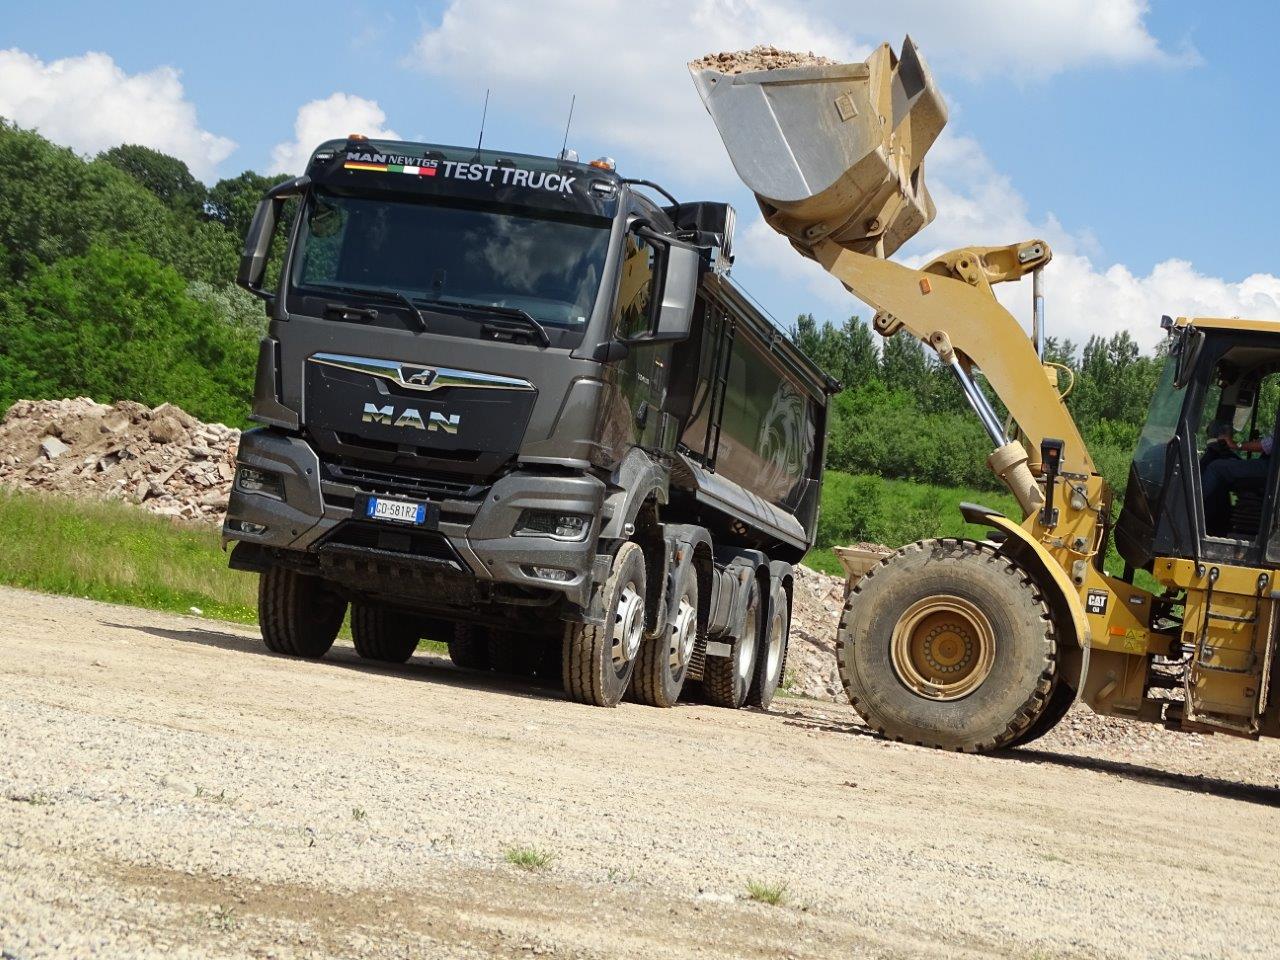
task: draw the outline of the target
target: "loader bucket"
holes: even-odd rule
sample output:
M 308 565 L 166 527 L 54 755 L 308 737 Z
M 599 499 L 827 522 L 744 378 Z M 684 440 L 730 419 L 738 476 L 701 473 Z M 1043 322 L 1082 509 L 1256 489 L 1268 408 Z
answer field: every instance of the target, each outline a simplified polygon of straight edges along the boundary
M 816 242 L 828 238 L 855 252 L 887 257 L 927 225 L 936 213 L 923 179 L 923 157 L 946 123 L 946 107 L 915 44 L 907 37 L 900 58 L 884 43 L 863 63 L 804 66 L 735 74 L 690 65 L 694 80 L 740 178 L 756 195 L 766 220 L 807 256 Z

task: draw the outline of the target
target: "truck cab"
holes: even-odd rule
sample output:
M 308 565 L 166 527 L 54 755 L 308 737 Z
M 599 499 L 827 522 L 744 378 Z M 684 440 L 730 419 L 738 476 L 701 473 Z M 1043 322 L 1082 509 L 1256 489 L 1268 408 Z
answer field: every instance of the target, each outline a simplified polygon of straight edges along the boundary
M 799 559 L 812 542 L 828 381 L 751 308 L 725 277 L 732 254 L 732 210 L 723 204 L 680 204 L 658 187 L 620 177 L 610 164 L 351 137 L 316 149 L 304 176 L 277 186 L 264 198 L 247 237 L 239 281 L 265 301 L 271 324 L 261 346 L 252 416 L 262 427 L 244 434 L 223 536 L 235 542 L 231 564 L 283 585 L 272 596 L 299 596 L 297 617 L 321 609 L 320 623 L 304 629 L 280 603 L 262 605 L 264 637 L 286 652 L 326 649 L 348 604 L 359 651 L 402 660 L 422 636 L 446 640 L 462 665 L 549 671 L 608 639 L 615 684 L 577 698 L 614 703 L 645 642 L 662 643 L 680 606 L 670 576 L 682 562 L 705 587 L 677 644 L 671 689 L 699 671 L 711 633 L 726 636 L 712 654 L 731 654 L 735 634 L 743 632 L 746 588 L 719 588 L 717 575 L 745 551 L 761 596 L 788 581 L 785 565 Z M 772 378 L 750 388 L 752 403 L 731 406 L 732 335 L 746 327 Z M 643 608 L 627 612 L 605 590 L 619 555 L 638 551 L 646 569 L 632 586 Z M 615 650 L 624 620 L 641 631 Z M 751 460 L 763 437 L 773 466 Z M 725 409 L 736 426 L 722 430 Z

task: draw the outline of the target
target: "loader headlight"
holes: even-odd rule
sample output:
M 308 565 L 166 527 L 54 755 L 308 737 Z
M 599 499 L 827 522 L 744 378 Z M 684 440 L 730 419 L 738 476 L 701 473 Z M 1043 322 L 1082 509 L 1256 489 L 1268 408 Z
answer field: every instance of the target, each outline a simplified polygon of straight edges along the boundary
M 284 499 L 284 492 L 283 479 L 277 474 L 259 470 L 250 467 L 242 466 L 237 470 L 236 487 L 243 492 L 266 495 Z
M 547 510 L 526 509 L 521 514 L 516 524 L 514 534 L 520 536 L 541 536 L 566 541 L 582 541 L 590 530 L 591 516 Z

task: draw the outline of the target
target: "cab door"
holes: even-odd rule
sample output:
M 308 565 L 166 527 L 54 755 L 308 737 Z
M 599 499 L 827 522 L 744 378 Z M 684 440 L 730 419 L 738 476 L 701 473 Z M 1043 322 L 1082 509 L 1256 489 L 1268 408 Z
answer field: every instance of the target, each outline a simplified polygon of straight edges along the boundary
M 674 432 L 669 426 L 665 407 L 672 347 L 670 343 L 631 344 L 618 367 L 617 387 L 629 422 L 628 429 L 634 444 L 654 452 L 670 452 L 674 443 Z M 639 336 L 652 329 L 659 300 L 658 287 L 661 280 L 659 252 L 653 244 L 633 231 L 625 238 L 619 286 L 613 314 L 614 335 L 620 339 Z

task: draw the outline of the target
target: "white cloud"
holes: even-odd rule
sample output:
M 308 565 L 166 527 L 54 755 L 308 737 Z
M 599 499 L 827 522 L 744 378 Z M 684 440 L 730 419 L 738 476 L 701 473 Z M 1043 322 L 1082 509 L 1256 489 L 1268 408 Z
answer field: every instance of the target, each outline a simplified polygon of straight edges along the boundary
M 875 0 L 825 0 L 818 6 L 857 28 L 862 38 L 898 38 L 909 32 L 932 64 L 967 76 L 1003 75 L 1015 83 L 1033 83 L 1063 71 L 1093 65 L 1177 65 L 1198 63 L 1199 55 L 1190 46 L 1173 51 L 1165 50 L 1144 23 L 1150 6 L 1146 0 L 975 0 L 960 4 L 944 4 L 931 0 L 897 0 L 893 4 Z
M 578 96 L 573 123 L 579 142 L 586 136 L 610 150 L 668 162 L 678 157 L 679 177 L 731 179 L 733 170 L 689 78 L 685 63 L 710 51 L 739 49 L 766 42 L 790 49 L 809 50 L 843 59 L 860 59 L 868 53 L 819 18 L 784 0 L 653 0 L 647 4 L 623 0 L 544 0 L 538 3 L 503 4 L 500 10 L 489 0 L 452 0 L 438 24 L 427 28 L 414 49 L 413 63 L 420 69 L 472 94 L 492 87 L 493 104 L 556 127 L 564 123 L 571 94 Z
M 294 140 L 278 143 L 272 150 L 270 172 L 298 174 L 303 172 L 312 152 L 325 140 L 343 137 L 351 133 L 362 133 L 371 138 L 400 139 L 399 134 L 385 125 L 386 115 L 377 102 L 357 96 L 336 92 L 326 98 L 308 102 L 299 109 L 294 124 Z
M 194 106 L 186 99 L 178 71 L 166 65 L 145 73 L 127 74 L 106 54 L 92 52 L 46 63 L 19 49 L 0 50 L 0 115 L 80 152 L 93 153 L 124 143 L 140 144 L 183 159 L 196 177 L 207 181 L 216 175 L 216 167 L 237 147 L 233 141 L 200 128 Z

